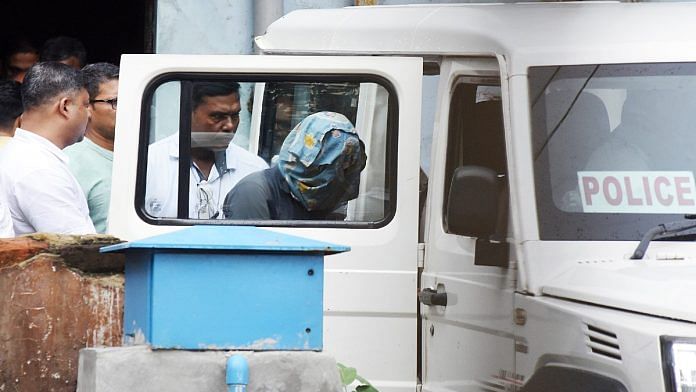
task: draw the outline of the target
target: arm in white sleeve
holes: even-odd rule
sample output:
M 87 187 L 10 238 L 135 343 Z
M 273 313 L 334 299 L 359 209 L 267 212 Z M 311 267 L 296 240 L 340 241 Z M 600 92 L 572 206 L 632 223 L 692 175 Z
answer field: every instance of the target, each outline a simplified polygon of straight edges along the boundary
M 47 168 L 37 171 L 15 183 L 14 196 L 24 218 L 38 232 L 45 232 L 67 234 L 92 234 L 96 232 L 89 216 L 85 197 L 76 181 L 62 173 Z

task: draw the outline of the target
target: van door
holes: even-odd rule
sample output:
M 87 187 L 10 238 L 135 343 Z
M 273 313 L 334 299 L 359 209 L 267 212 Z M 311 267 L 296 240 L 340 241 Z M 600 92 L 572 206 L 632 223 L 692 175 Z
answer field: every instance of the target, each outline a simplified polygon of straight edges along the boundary
M 126 55 L 122 56 L 109 233 L 130 241 L 196 224 L 215 225 L 233 224 L 262 226 L 272 230 L 350 246 L 351 252 L 327 257 L 325 264 L 324 321 L 324 350 L 374 384 L 381 391 L 412 391 L 416 390 L 417 332 L 417 289 L 419 141 L 422 60 L 418 58 L 374 57 Z M 266 217 L 230 220 L 241 204 L 227 203 L 227 196 L 248 173 L 257 181 L 267 166 L 273 170 L 283 158 L 278 156 L 286 139 L 309 115 L 324 111 L 348 120 L 354 125 L 367 157 L 358 180 L 349 184 L 356 194 L 340 199 L 329 210 L 303 211 L 312 203 L 300 204 L 290 188 L 275 176 L 279 199 L 302 215 L 285 214 L 283 220 Z M 232 145 L 224 138 L 201 138 L 202 129 L 211 132 L 215 129 L 236 130 Z M 319 140 L 310 139 L 305 146 L 314 147 Z M 333 131 L 323 137 L 342 137 Z M 217 109 L 209 105 L 213 102 L 220 105 Z
M 432 157 L 433 161 L 428 192 L 425 256 L 419 296 L 422 316 L 422 348 L 423 352 L 422 379 L 424 391 L 498 391 L 511 390 L 517 381 L 514 376 L 514 342 L 512 334 L 512 304 L 514 285 L 514 272 L 509 262 L 507 242 L 507 210 L 508 204 L 504 119 L 507 106 L 503 99 L 500 69 L 496 58 L 447 59 L 442 62 L 439 90 L 440 100 Z

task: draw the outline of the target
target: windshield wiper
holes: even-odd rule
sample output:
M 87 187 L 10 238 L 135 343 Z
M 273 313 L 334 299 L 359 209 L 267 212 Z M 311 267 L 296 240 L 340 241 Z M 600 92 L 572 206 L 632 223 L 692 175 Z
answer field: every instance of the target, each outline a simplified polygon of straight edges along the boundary
M 669 234 L 674 234 L 679 233 L 696 228 L 696 215 L 685 215 L 686 221 L 678 221 L 660 224 L 652 228 L 645 233 L 630 259 L 638 260 L 643 258 L 651 241 L 657 237 Z

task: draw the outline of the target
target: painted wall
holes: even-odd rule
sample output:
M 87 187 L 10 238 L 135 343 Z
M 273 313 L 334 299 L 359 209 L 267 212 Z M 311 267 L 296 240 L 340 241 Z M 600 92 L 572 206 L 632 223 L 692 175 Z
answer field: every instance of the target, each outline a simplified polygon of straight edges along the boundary
M 204 1 L 190 0 L 157 0 L 157 19 L 155 46 L 157 53 L 196 54 L 247 54 L 252 52 L 253 26 L 253 0 L 208 0 Z

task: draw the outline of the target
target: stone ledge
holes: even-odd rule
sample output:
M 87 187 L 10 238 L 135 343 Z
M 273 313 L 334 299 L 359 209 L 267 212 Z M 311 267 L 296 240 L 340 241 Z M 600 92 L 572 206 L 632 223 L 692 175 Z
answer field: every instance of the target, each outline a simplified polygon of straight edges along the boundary
M 184 392 L 227 392 L 225 381 L 225 368 L 227 358 L 233 354 L 242 354 L 248 359 L 250 372 L 247 392 L 288 392 L 292 391 L 337 392 L 343 391 L 339 374 L 335 360 L 329 355 L 319 352 L 296 352 L 286 351 L 264 352 L 189 351 L 181 350 L 152 350 L 147 346 L 133 346 L 129 347 L 97 348 L 87 348 L 80 351 L 78 374 L 77 392 L 113 392 L 132 391 L 147 392 L 151 391 Z
M 75 391 L 77 375 L 78 353 L 80 348 L 94 346 L 116 346 L 121 345 L 124 274 L 88 274 L 69 266 L 60 255 L 42 252 L 26 260 L 14 260 L 0 267 L 0 290 L 4 294 L 0 299 L 0 380 L 0 391 L 43 391 L 66 392 Z M 19 244 L 30 244 L 29 250 L 22 251 L 30 255 L 35 250 L 48 249 L 41 246 L 35 248 L 33 243 L 20 239 Z
M 64 235 L 48 233 L 35 233 L 11 239 L 0 239 L 0 268 L 18 264 L 34 256 L 44 253 L 58 255 L 68 267 L 87 273 L 122 273 L 124 269 L 125 257 L 121 254 L 100 254 L 99 249 L 104 246 L 115 244 L 124 241 L 109 235 Z

